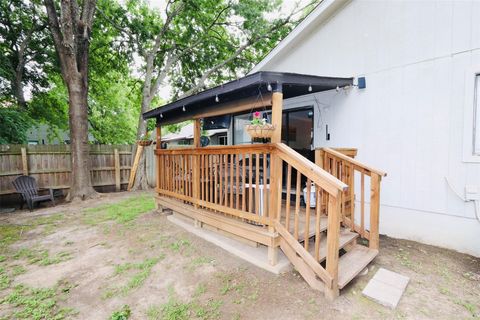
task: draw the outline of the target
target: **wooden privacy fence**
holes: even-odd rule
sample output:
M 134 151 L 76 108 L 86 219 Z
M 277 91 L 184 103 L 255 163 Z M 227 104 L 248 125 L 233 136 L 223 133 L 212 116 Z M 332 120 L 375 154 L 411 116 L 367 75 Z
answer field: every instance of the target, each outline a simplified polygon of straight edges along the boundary
M 37 181 L 40 188 L 44 188 L 65 189 L 70 187 L 71 165 L 69 145 L 0 145 L 0 195 L 10 194 L 15 192 L 12 183 L 14 179 L 21 175 L 28 175 L 34 177 Z M 129 178 L 132 159 L 133 145 L 90 145 L 90 154 L 92 183 L 94 187 L 109 186 L 114 186 L 117 191 L 121 189 L 121 184 L 127 184 Z

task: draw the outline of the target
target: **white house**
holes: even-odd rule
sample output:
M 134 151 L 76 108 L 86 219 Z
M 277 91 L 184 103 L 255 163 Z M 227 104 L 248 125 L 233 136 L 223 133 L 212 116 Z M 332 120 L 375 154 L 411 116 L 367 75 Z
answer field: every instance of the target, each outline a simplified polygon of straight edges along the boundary
M 313 146 L 318 147 L 326 146 L 358 148 L 358 159 L 388 172 L 388 176 L 382 182 L 380 232 L 389 236 L 414 240 L 480 256 L 480 97 L 480 1 L 396 1 L 324 0 L 316 9 L 254 68 L 251 73 L 259 71 L 277 71 L 329 76 L 365 78 L 366 86 L 335 90 L 287 100 L 284 108 L 313 107 Z

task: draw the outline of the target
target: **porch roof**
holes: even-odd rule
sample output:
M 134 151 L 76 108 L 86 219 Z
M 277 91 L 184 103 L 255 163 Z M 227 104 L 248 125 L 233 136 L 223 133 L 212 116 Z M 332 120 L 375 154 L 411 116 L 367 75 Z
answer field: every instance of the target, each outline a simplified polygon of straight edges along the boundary
M 353 84 L 353 78 L 347 78 L 329 77 L 290 73 L 261 71 L 246 76 L 203 91 L 176 101 L 166 104 L 143 114 L 143 119 L 157 118 L 157 124 L 178 122 L 202 113 L 202 110 L 208 107 L 210 109 L 217 104 L 220 109 L 226 103 L 270 93 L 268 87 L 269 83 L 272 91 L 276 91 L 283 92 L 284 99 L 334 89 L 338 87 L 345 87 Z M 231 113 L 227 108 L 225 114 Z

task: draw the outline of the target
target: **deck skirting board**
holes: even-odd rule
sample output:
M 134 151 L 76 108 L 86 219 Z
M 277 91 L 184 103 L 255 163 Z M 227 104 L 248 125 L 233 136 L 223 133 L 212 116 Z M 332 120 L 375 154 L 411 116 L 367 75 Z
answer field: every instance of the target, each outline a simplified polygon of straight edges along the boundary
M 191 218 L 210 225 L 241 237 L 266 245 L 272 244 L 275 240 L 276 235 L 267 231 L 261 227 L 255 226 L 226 217 L 219 214 L 212 213 L 200 208 L 195 208 L 189 204 L 185 204 L 180 201 L 163 197 L 157 197 L 157 203 L 164 207 Z
M 292 266 L 288 260 L 282 252 L 279 252 L 278 259 L 278 263 L 274 266 L 270 265 L 267 256 L 268 247 L 260 245 L 260 246 L 256 248 L 225 236 L 213 231 L 202 228 L 198 228 L 175 213 L 167 217 L 169 221 L 179 226 L 201 238 L 218 246 L 230 253 L 258 267 L 275 274 L 280 274 L 291 270 Z

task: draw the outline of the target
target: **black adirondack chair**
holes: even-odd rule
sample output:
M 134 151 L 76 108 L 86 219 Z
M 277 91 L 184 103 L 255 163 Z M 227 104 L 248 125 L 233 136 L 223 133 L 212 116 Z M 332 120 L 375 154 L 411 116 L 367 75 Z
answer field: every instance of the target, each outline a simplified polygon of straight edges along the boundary
M 27 204 L 28 207 L 32 212 L 34 203 L 37 203 L 42 201 L 46 201 L 50 200 L 55 206 L 55 204 L 53 193 L 53 189 L 44 189 L 48 190 L 48 194 L 43 195 L 39 195 L 38 191 L 39 191 L 35 178 L 28 176 L 20 176 L 13 181 L 13 184 L 17 192 L 21 194 L 23 199 Z M 22 205 L 23 208 L 23 202 Z

